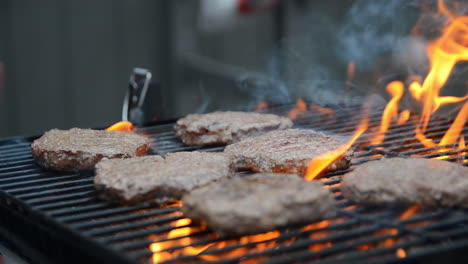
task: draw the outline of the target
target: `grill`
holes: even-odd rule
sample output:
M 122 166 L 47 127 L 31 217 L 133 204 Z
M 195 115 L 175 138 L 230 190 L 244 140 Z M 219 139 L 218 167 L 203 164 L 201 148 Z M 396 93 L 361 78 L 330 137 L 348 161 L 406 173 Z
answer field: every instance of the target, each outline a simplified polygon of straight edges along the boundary
M 373 133 L 368 131 L 356 144 L 356 152 L 350 169 L 329 174 L 320 181 L 335 194 L 340 206 L 338 216 L 334 219 L 284 228 L 261 235 L 242 238 L 221 238 L 201 227 L 180 220 L 184 219 L 177 201 L 163 206 L 145 205 L 126 207 L 97 199 L 94 189 L 92 172 L 74 173 L 60 173 L 45 170 L 36 165 L 30 153 L 30 144 L 34 138 L 11 138 L 0 141 L 0 235 L 18 246 L 18 251 L 35 263 L 55 262 L 60 263 L 111 263 L 119 264 L 164 262 L 169 263 L 202 263 L 206 261 L 217 263 L 290 263 L 301 262 L 332 263 L 398 263 L 447 253 L 454 254 L 460 249 L 468 247 L 468 211 L 452 209 L 427 210 L 413 207 L 407 208 L 397 206 L 375 207 L 356 205 L 341 196 L 339 188 L 342 175 L 360 164 L 386 156 L 409 156 L 431 158 L 441 158 L 468 166 L 468 148 L 462 149 L 452 146 L 426 148 L 415 140 L 413 131 L 417 122 L 417 116 L 412 116 L 405 124 L 392 126 L 382 144 L 370 145 L 369 140 Z M 320 130 L 338 135 L 347 136 L 352 134 L 360 120 L 360 107 L 333 107 L 334 115 L 315 112 L 304 112 L 299 115 L 295 123 L 296 127 Z M 223 151 L 223 146 L 207 147 L 187 147 L 176 139 L 172 130 L 173 122 L 139 128 L 139 132 L 151 136 L 155 144 L 154 154 L 181 151 Z M 426 134 L 437 143 L 451 125 L 451 120 L 439 119 L 432 120 Z M 370 117 L 370 129 L 379 127 L 382 110 L 375 110 Z M 292 106 L 280 106 L 267 111 L 285 115 Z M 468 137 L 466 127 L 463 132 Z M 160 250 L 157 254 L 151 251 Z

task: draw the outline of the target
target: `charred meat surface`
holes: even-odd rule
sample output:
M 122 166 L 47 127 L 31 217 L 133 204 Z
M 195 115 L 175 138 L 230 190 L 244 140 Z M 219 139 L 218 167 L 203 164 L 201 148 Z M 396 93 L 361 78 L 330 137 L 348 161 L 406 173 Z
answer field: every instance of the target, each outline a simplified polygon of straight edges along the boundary
M 459 207 L 468 208 L 468 168 L 448 161 L 432 160 L 420 158 L 386 158 L 369 162 L 356 167 L 353 171 L 345 175 L 341 185 L 341 190 L 344 196 L 351 200 L 359 203 L 372 204 L 388 204 L 392 203 L 411 204 L 419 204 L 431 207 L 445 206 L 450 207 Z
M 32 154 L 34 158 L 41 166 L 52 169 L 62 171 L 71 171 L 90 170 L 94 169 L 95 164 L 103 158 L 127 158 L 145 155 L 148 151 L 150 147 L 150 140 L 144 136 L 128 132 L 112 132 L 100 130 L 73 128 L 69 130 L 63 130 L 53 129 L 47 132 L 40 138 L 34 141 L 31 146 Z
M 256 174 L 228 179 L 199 188 L 185 195 L 182 200 L 183 204 L 182 209 L 186 216 L 195 221 L 205 223 L 212 230 L 224 236 L 253 234 L 270 231 L 282 226 L 333 217 L 336 213 L 336 202 L 332 193 L 326 189 L 318 182 L 306 182 L 297 175 L 265 173 L 266 174 Z
M 96 165 L 96 169 L 95 186 L 99 193 L 101 198 L 109 200 L 116 200 L 126 204 L 133 204 L 145 201 L 160 203 L 170 200 L 179 199 L 187 192 L 193 189 L 231 175 L 232 171 L 229 158 L 221 153 L 193 152 L 179 152 L 177 153 L 171 153 L 164 156 L 148 156 L 119 160 L 115 159 L 103 160 Z
M 206 114 L 191 114 L 183 118 L 178 120 L 175 126 L 176 135 L 187 145 L 199 145 L 222 144 L 238 141 L 246 137 L 258 135 L 267 131 L 279 129 L 286 129 L 292 127 L 293 123 L 289 118 L 279 116 L 271 114 L 254 113 L 244 112 L 215 112 Z
M 291 129 L 268 132 L 260 136 L 243 140 L 226 147 L 225 152 L 231 157 L 236 168 L 249 169 L 258 172 L 290 173 L 304 176 L 308 167 L 310 160 L 324 153 L 334 150 L 341 146 L 344 143 L 335 138 L 313 130 Z M 345 169 L 349 167 L 353 151 L 351 149 L 328 166 L 323 173 Z

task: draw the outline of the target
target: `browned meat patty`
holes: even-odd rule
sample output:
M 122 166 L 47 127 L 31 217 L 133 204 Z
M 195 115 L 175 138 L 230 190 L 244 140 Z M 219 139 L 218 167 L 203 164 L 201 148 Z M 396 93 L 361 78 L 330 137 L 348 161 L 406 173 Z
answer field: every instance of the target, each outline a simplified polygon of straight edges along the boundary
M 134 204 L 138 202 L 147 201 L 159 203 L 175 199 L 180 199 L 183 194 L 195 188 L 219 179 L 230 176 L 232 171 L 229 158 L 221 153 L 191 152 L 180 152 L 176 153 L 171 153 L 164 156 L 149 156 L 126 159 L 121 159 L 103 160 L 96 165 L 95 187 L 100 193 L 100 197 L 110 200 L 117 200 L 126 204 Z
M 63 171 L 72 171 L 89 170 L 94 169 L 95 164 L 103 158 L 127 158 L 144 155 L 146 154 L 150 147 L 150 141 L 144 136 L 133 133 L 125 132 L 113 132 L 98 130 L 73 128 L 69 130 L 63 130 L 53 129 L 47 132 L 40 138 L 34 141 L 31 146 L 33 157 L 41 166 L 52 169 Z
M 359 203 L 374 204 L 388 204 L 392 203 L 413 204 L 417 203 L 427 206 L 445 206 L 468 207 L 468 168 L 457 164 L 438 160 L 431 160 L 419 158 L 391 158 L 368 162 L 357 167 L 351 172 L 345 175 L 341 185 L 342 194 L 349 199 Z
M 336 215 L 336 202 L 332 193 L 326 189 L 318 182 L 306 182 L 297 175 L 265 173 L 233 178 L 210 184 L 195 190 L 183 196 L 183 205 L 182 209 L 186 216 L 195 221 L 205 223 L 212 230 L 222 235 L 243 235 L 259 233 L 269 231 L 283 226 L 332 217 Z
M 184 144 L 193 145 L 225 144 L 237 141 L 243 138 L 260 134 L 267 131 L 279 129 L 286 129 L 292 127 L 292 122 L 290 119 L 271 114 L 240 112 L 215 112 L 206 114 L 192 114 L 178 120 L 175 126 L 176 135 L 182 140 Z
M 232 158 L 236 168 L 243 168 L 252 170 L 258 172 L 264 172 L 287 173 L 296 174 L 304 176 L 308 167 L 310 160 L 324 153 L 334 150 L 341 146 L 344 143 L 335 138 L 313 130 L 291 129 L 268 132 L 260 136 L 243 140 L 226 147 L 225 152 Z M 349 167 L 353 151 L 350 150 L 327 167 L 323 173 L 344 169 Z

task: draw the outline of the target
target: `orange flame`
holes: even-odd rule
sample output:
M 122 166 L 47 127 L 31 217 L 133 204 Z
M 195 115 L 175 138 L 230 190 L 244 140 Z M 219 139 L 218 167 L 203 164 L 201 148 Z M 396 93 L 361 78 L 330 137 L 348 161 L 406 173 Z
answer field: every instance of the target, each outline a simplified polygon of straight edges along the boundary
M 298 100 L 297 98 L 296 107 L 289 111 L 288 116 L 291 119 L 296 119 L 299 113 L 307 111 L 307 105 L 304 101 L 303 99 L 299 98 Z
M 425 137 L 420 128 L 416 128 L 415 132 L 415 136 L 424 146 L 429 148 L 431 147 L 442 146 L 456 143 L 460 136 L 460 141 L 459 145 L 461 149 L 464 144 L 464 137 L 460 135 L 464 129 L 466 122 L 468 118 L 468 101 L 462 108 L 455 119 L 451 126 L 447 131 L 441 140 L 439 144 L 434 143 L 431 139 Z M 438 152 L 443 152 L 449 150 L 447 147 L 442 149 L 438 150 Z M 436 157 L 439 159 L 447 158 L 449 156 Z
M 371 143 L 374 144 L 379 144 L 383 142 L 386 133 L 390 125 L 391 121 L 396 119 L 398 116 L 398 103 L 402 97 L 404 92 L 404 84 L 400 81 L 393 81 L 387 85 L 387 89 L 388 93 L 393 97 L 388 103 L 382 115 L 382 119 L 380 127 L 379 132 L 374 138 Z
M 450 20 L 454 20 L 456 17 L 456 15 L 449 10 L 448 9 L 445 5 L 444 0 L 438 0 L 437 4 L 439 12 L 440 13 L 443 15 L 444 15 L 450 19 Z
M 315 178 L 322 172 L 334 161 L 346 153 L 351 147 L 358 138 L 367 130 L 368 126 L 368 117 L 365 117 L 361 122 L 359 126 L 350 140 L 343 145 L 337 149 L 323 154 L 311 160 L 307 169 L 305 178 L 308 182 Z
M 304 233 L 305 232 L 312 230 L 321 229 L 328 227 L 330 225 L 330 221 L 325 220 L 317 223 L 311 224 L 306 226 L 301 229 Z M 321 250 L 324 248 L 330 247 L 332 246 L 332 242 L 326 242 L 313 244 L 309 246 L 309 250 L 316 252 Z M 329 235 L 330 231 L 318 231 L 320 232 L 315 232 L 311 233 L 310 238 L 315 240 L 318 239 L 323 238 Z M 335 221 L 337 220 L 332 220 Z
M 404 249 L 400 248 L 398 248 L 396 252 L 396 256 L 399 258 L 405 258 L 406 256 L 406 251 Z
M 355 71 L 355 65 L 354 61 L 350 61 L 348 64 L 347 69 L 347 78 L 348 82 L 350 82 L 354 79 Z
M 399 218 L 400 220 L 404 220 L 409 218 L 417 212 L 421 207 L 420 205 L 412 205 L 401 214 L 400 214 Z
M 455 144 L 464 128 L 468 115 L 468 102 L 466 102 L 458 114 L 454 122 L 444 135 L 439 144 L 435 144 L 431 139 L 427 138 L 424 134 L 432 114 L 437 111 L 440 107 L 447 104 L 460 103 L 468 99 L 468 94 L 463 97 L 447 96 L 440 96 L 441 89 L 447 81 L 455 66 L 458 62 L 468 60 L 468 16 L 462 16 L 458 17 L 447 8 L 443 0 L 438 0 L 437 3 L 439 13 L 449 18 L 450 23 L 444 30 L 442 36 L 431 43 L 427 48 L 427 52 L 431 66 L 430 70 L 425 80 L 421 83 L 417 81 L 412 82 L 409 87 L 409 91 L 414 99 L 421 102 L 423 105 L 419 126 L 415 131 L 417 139 L 426 147 L 433 147 L 451 144 Z M 447 151 L 449 149 L 440 149 L 439 152 Z
M 427 148 L 429 148 L 437 146 L 432 140 L 426 137 L 420 129 L 421 128 L 416 128 L 415 133 L 415 137 Z
M 132 131 L 133 127 L 133 125 L 131 122 L 127 121 L 121 121 L 107 128 L 106 131 L 119 131 L 128 132 Z
M 332 116 L 334 115 L 334 111 L 332 109 L 324 107 L 322 107 L 316 104 L 311 104 L 310 106 L 310 110 L 313 110 L 327 115 Z
M 466 146 L 465 142 L 465 138 L 462 136 L 460 139 L 459 143 L 459 147 L 460 149 L 464 149 Z
M 260 112 L 268 108 L 268 103 L 265 101 L 260 101 L 255 107 L 253 111 L 256 112 Z
M 344 91 L 340 99 L 342 101 L 343 101 L 350 91 L 352 87 L 352 83 L 355 75 L 355 65 L 354 61 L 350 61 L 347 66 L 347 73 L 346 71 L 347 79 L 345 83 L 344 90 Z
M 222 241 L 199 246 L 189 246 L 193 242 L 189 235 L 206 229 L 205 227 L 189 227 L 191 220 L 187 218 L 184 218 L 177 221 L 174 226 L 179 228 L 173 230 L 167 235 L 167 239 L 173 239 L 165 241 L 152 243 L 148 248 L 153 252 L 152 259 L 153 263 L 159 263 L 182 255 L 189 256 L 196 256 L 210 248 L 214 248 L 221 249 L 233 244 L 242 245 L 252 243 L 257 243 L 252 250 L 252 248 L 240 248 L 214 255 L 203 255 L 197 256 L 201 259 L 209 261 L 215 261 L 224 258 L 232 258 L 240 256 L 244 254 L 248 251 L 262 251 L 269 248 L 273 248 L 277 243 L 274 241 L 270 241 L 280 236 L 280 231 L 273 231 L 256 235 L 244 236 L 238 239 Z M 165 251 L 173 247 L 177 247 L 182 246 L 183 248 L 174 250 L 170 252 Z M 150 239 L 160 239 L 149 236 Z M 214 237 L 211 238 L 216 238 L 217 236 L 210 235 Z
M 462 16 L 454 19 L 452 23 L 445 29 L 443 35 L 428 46 L 427 51 L 431 65 L 430 71 L 422 85 L 415 81 L 410 85 L 409 90 L 414 98 L 423 103 L 420 125 L 422 126 L 422 133 L 426 130 L 431 115 L 443 105 L 461 102 L 468 99 L 468 95 L 463 97 L 445 96 L 440 96 L 441 89 L 447 81 L 455 65 L 460 61 L 468 60 L 468 26 L 468 16 Z M 439 7 L 445 15 L 446 8 L 442 1 L 439 0 Z
M 368 250 L 376 246 L 379 247 L 390 247 L 394 245 L 397 241 L 399 239 L 391 237 L 375 244 L 366 244 L 358 246 L 357 249 L 362 250 Z M 408 208 L 402 213 L 399 215 L 398 219 L 403 220 L 407 219 L 413 215 L 420 209 L 420 205 L 413 205 Z M 399 231 L 398 230 L 397 228 L 385 228 L 375 232 L 375 235 L 397 235 Z M 402 249 L 398 249 L 396 252 L 397 256 L 398 254 L 402 256 L 403 256 L 403 252 L 405 257 L 406 257 L 406 252 Z
M 148 247 L 153 253 L 152 259 L 154 263 L 159 263 L 165 261 L 174 257 L 170 252 L 162 252 L 167 249 L 177 245 L 182 246 L 186 246 L 190 245 L 192 239 L 188 237 L 178 240 L 177 239 L 177 243 L 171 240 L 161 242 L 153 243 Z M 196 231 L 195 228 L 189 227 L 187 226 L 191 224 L 191 220 L 187 218 L 183 218 L 175 222 L 175 227 L 183 227 L 175 229 L 169 232 L 167 238 L 170 239 L 187 236 Z M 212 244 L 200 246 L 194 247 L 188 247 L 184 248 L 184 254 L 191 255 L 196 255 L 210 247 Z
M 445 145 L 452 144 L 456 143 L 458 138 L 460 134 L 463 130 L 466 122 L 468 118 L 468 103 L 467 101 L 459 112 L 455 120 L 442 139 L 440 143 L 440 145 Z
M 400 115 L 399 120 L 398 118 L 397 124 L 400 125 L 405 123 L 409 120 L 411 112 L 409 110 L 405 110 L 401 112 Z

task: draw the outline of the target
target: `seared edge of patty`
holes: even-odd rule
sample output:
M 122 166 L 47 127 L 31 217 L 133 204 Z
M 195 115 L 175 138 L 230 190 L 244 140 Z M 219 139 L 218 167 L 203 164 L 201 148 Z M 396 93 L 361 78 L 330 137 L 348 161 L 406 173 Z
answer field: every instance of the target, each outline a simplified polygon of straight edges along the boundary
M 358 203 L 371 204 L 391 204 L 395 203 L 406 204 L 419 204 L 430 207 L 443 206 L 468 208 L 468 168 L 451 162 L 438 160 L 431 160 L 420 158 L 385 158 L 375 161 L 371 161 L 356 167 L 352 172 L 346 174 L 341 184 L 341 192 L 347 198 Z
M 339 148 L 344 143 L 333 137 L 313 130 L 295 129 L 288 129 L 284 130 L 271 131 L 259 136 L 245 139 L 241 141 L 227 146 L 224 151 L 227 154 L 232 158 L 235 167 L 239 169 L 248 169 L 259 172 L 289 173 L 304 176 L 311 160 L 322 154 Z M 328 172 L 341 170 L 349 168 L 353 154 L 353 150 L 349 149 L 345 154 L 334 161 L 321 173 L 324 174 Z
M 197 222 L 206 223 L 209 228 L 223 236 L 255 234 L 270 231 L 279 227 L 332 217 L 336 215 L 336 202 L 333 194 L 320 183 L 316 182 L 307 182 L 296 175 L 267 173 L 269 174 L 257 174 L 223 180 L 197 189 L 183 196 L 183 205 L 182 210 L 186 216 Z
M 105 159 L 99 162 L 96 166 L 96 176 L 94 180 L 96 189 L 99 193 L 99 196 L 104 199 L 118 201 L 124 204 L 134 204 L 146 201 L 154 203 L 160 203 L 176 199 L 180 199 L 182 195 L 191 190 L 222 178 L 231 176 L 233 169 L 229 158 L 221 153 L 195 152 L 179 152 L 175 153 L 170 153 L 164 156 L 147 156 L 120 160 L 116 159 L 109 160 Z
M 127 158 L 145 155 L 148 151 L 150 147 L 150 140 L 146 137 L 135 133 L 123 132 L 114 132 L 99 130 L 73 128 L 69 130 L 61 130 L 55 129 L 45 132 L 43 136 L 33 142 L 31 146 L 32 155 L 38 164 L 46 168 L 62 171 L 69 171 L 92 170 L 97 162 L 104 158 Z
M 225 144 L 237 141 L 247 137 L 258 135 L 267 131 L 278 129 L 286 129 L 292 127 L 293 123 L 289 118 L 279 116 L 272 114 L 255 113 L 247 112 L 216 112 L 205 114 L 191 114 L 178 120 L 175 126 L 176 135 L 181 139 L 184 144 L 189 145 L 198 145 Z

